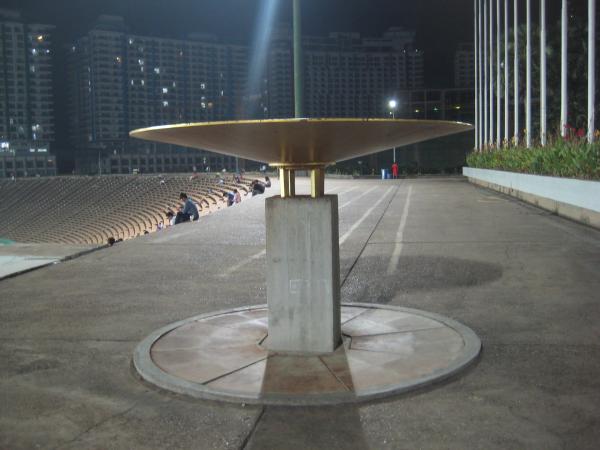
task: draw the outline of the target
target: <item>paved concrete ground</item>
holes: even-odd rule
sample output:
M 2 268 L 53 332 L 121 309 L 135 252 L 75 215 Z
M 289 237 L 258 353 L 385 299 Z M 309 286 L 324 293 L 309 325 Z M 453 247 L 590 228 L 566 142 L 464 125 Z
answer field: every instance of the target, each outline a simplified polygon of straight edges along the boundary
M 194 400 L 158 391 L 138 381 L 131 368 L 131 355 L 137 343 L 153 330 L 171 322 L 213 310 L 265 302 L 263 200 L 260 196 L 197 222 L 138 239 L 0 282 L 0 447 L 8 449 L 33 448 L 105 449 L 166 448 L 338 449 L 429 448 L 531 449 L 598 448 L 600 429 L 600 233 L 513 200 L 455 179 L 380 181 L 327 181 L 327 190 L 340 195 L 340 220 L 342 300 L 386 303 L 417 308 L 452 317 L 470 327 L 482 338 L 484 349 L 479 362 L 460 377 L 415 394 L 354 406 L 308 408 L 260 407 Z

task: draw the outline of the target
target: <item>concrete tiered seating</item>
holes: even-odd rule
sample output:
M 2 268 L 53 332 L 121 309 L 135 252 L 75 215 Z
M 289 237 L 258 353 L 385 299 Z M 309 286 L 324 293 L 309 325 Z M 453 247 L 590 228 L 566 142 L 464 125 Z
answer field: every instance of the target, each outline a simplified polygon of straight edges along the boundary
M 247 195 L 249 188 L 249 180 L 238 184 L 229 179 L 221 184 L 215 175 L 185 176 L 181 175 L 165 176 L 118 175 L 95 177 L 63 177 L 9 180 L 0 180 L 0 236 L 19 242 L 54 242 L 74 244 L 105 244 L 110 236 L 116 239 L 127 239 L 158 229 L 159 224 L 166 221 L 165 212 L 170 209 L 175 212 L 179 205 L 179 192 L 185 192 L 197 205 L 202 216 L 226 206 L 222 196 L 225 191 L 236 189 Z

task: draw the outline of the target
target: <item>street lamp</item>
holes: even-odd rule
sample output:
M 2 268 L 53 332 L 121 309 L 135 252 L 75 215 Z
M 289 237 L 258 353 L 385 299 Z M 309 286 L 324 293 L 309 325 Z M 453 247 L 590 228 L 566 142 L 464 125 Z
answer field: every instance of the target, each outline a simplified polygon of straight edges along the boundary
M 398 104 L 397 100 L 393 99 L 392 99 L 388 101 L 388 106 L 390 110 L 390 115 L 391 115 L 394 120 L 395 118 L 395 112 L 397 108 Z M 396 163 L 396 149 L 394 146 L 393 151 L 393 163 Z

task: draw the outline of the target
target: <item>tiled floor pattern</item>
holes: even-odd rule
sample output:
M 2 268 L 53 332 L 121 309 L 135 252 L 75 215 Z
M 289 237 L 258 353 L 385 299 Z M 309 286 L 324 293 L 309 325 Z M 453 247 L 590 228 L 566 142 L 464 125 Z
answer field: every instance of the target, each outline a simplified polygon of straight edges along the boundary
M 423 315 L 391 309 L 344 306 L 342 310 L 342 329 L 345 344 L 332 354 L 316 356 L 294 356 L 271 353 L 262 345 L 267 335 L 267 308 L 261 308 L 213 316 L 187 323 L 165 334 L 154 343 L 150 352 L 153 362 L 163 371 L 173 376 L 221 393 L 257 397 L 275 395 L 281 396 L 348 394 L 357 396 L 374 391 L 384 391 L 442 372 L 463 353 L 465 343 L 460 333 L 446 324 Z

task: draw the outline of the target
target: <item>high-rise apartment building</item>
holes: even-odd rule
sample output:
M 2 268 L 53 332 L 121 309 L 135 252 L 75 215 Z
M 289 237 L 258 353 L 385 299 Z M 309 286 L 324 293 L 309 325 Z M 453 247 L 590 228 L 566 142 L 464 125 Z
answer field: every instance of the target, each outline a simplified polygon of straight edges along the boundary
M 72 144 L 88 163 L 111 156 L 108 172 L 128 173 L 137 169 L 147 172 L 202 170 L 205 166 L 233 169 L 235 162 L 233 158 L 208 153 L 192 152 L 172 146 L 154 144 L 129 138 L 128 131 L 138 128 L 171 123 L 236 119 L 242 115 L 247 73 L 247 48 L 243 46 L 219 43 L 213 35 L 193 34 L 185 40 L 141 36 L 128 33 L 122 17 L 102 16 L 92 30 L 74 44 L 69 50 L 69 81 L 70 135 Z M 163 154 L 172 155 L 164 158 L 154 156 Z
M 263 73 L 249 86 L 249 47 L 222 43 L 212 35 L 191 34 L 184 40 L 129 34 L 122 17 L 102 16 L 91 30 L 69 48 L 68 73 L 71 141 L 78 153 L 78 169 L 84 172 L 118 173 L 204 170 L 207 166 L 212 169 L 235 168 L 236 159 L 230 157 L 130 139 L 128 133 L 131 129 L 171 123 L 258 118 L 293 117 L 293 76 L 291 27 L 279 27 L 273 34 Z M 355 33 L 332 33 L 326 37 L 308 37 L 303 38 L 305 69 L 305 113 L 311 117 L 382 117 L 388 114 L 388 101 L 403 90 L 421 88 L 423 84 L 423 54 L 414 47 L 415 32 L 401 28 L 392 28 L 378 38 L 365 38 Z
M 304 98 L 306 115 L 313 117 L 381 117 L 388 113 L 388 100 L 395 97 L 401 90 L 422 88 L 424 84 L 423 55 L 414 45 L 415 32 L 395 26 L 378 38 L 363 38 L 357 33 L 331 33 L 326 37 L 307 37 L 303 38 L 305 85 Z M 268 117 L 288 117 L 293 115 L 293 69 L 291 31 L 289 27 L 281 27 L 274 35 L 269 55 L 267 72 L 268 86 Z
M 54 158 L 49 156 L 54 140 L 54 106 L 52 68 L 53 50 L 51 44 L 54 27 L 49 25 L 25 23 L 18 12 L 9 10 L 0 9 L 0 176 L 14 176 L 48 175 L 56 173 Z
M 473 87 L 475 78 L 474 72 L 475 68 L 474 52 L 473 43 L 461 43 L 455 52 L 454 61 L 454 83 L 457 88 Z

